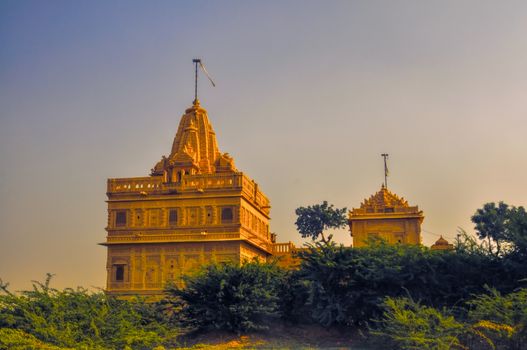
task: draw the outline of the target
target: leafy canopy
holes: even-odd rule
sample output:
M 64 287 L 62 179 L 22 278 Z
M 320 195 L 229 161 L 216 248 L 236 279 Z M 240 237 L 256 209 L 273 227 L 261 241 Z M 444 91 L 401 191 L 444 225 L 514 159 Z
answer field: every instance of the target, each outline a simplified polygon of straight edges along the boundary
M 497 203 L 487 203 L 473 215 L 471 219 L 475 225 L 475 229 L 480 239 L 486 240 L 489 253 L 496 256 L 500 256 L 512 253 L 519 255 L 527 255 L 527 213 L 523 207 L 516 207 L 507 205 L 503 202 Z
M 295 212 L 298 217 L 295 223 L 299 232 L 303 238 L 309 237 L 315 242 L 319 237 L 323 243 L 327 244 L 332 240 L 332 235 L 330 235 L 326 238 L 323 232 L 328 229 L 336 229 L 344 227 L 347 223 L 346 215 L 347 208 L 340 209 L 328 204 L 327 200 L 322 202 L 324 203 L 310 206 L 297 208 Z

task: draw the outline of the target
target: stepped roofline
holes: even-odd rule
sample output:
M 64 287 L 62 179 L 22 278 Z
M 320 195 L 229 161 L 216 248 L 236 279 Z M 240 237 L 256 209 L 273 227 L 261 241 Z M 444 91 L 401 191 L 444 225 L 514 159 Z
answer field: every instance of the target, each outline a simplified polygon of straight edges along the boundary
M 419 210 L 418 206 L 410 206 L 405 199 L 390 191 L 383 184 L 380 190 L 362 202 L 359 208 L 353 208 L 349 214 L 350 218 L 380 216 L 384 217 L 389 216 L 414 216 L 424 218 L 422 211 Z

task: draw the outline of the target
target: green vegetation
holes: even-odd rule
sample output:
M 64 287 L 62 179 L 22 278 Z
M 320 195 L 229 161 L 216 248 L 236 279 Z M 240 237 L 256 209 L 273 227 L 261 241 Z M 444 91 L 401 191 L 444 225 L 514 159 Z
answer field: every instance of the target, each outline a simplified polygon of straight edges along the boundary
M 186 287 L 182 289 L 172 285 L 167 291 L 170 298 L 171 296 L 178 310 L 176 317 L 182 325 L 199 330 L 219 329 L 240 332 L 267 329 L 270 321 L 278 319 L 280 315 L 280 293 L 286 272 L 274 265 L 255 261 L 245 263 L 241 266 L 230 264 L 211 265 L 206 267 L 197 275 L 186 278 Z
M 378 327 L 371 332 L 382 339 L 384 345 L 388 344 L 395 349 L 503 349 L 518 350 L 523 349 L 527 341 L 527 289 L 520 289 L 516 292 L 503 296 L 494 289 L 489 289 L 488 293 L 476 296 L 465 304 L 467 314 L 455 316 L 453 310 L 441 309 L 441 310 L 419 304 L 408 298 L 386 298 L 384 305 L 384 311 L 382 319 L 378 321 Z
M 323 203 L 311 206 L 297 208 L 295 212 L 298 217 L 295 223 L 299 232 L 303 238 L 310 238 L 314 241 L 320 239 L 323 243 L 327 244 L 332 240 L 332 235 L 330 235 L 326 238 L 323 232 L 328 229 L 335 229 L 344 227 L 347 223 L 346 215 L 347 209 L 345 208 L 340 209 L 336 208 L 332 205 L 329 205 L 327 201 L 323 201 Z
M 145 303 L 142 299 L 134 299 L 126 301 L 107 296 L 103 292 L 91 293 L 82 288 L 59 291 L 50 287 L 51 274 L 44 283 L 34 282 L 32 291 L 25 291 L 18 295 L 10 292 L 5 284 L 0 285 L 5 295 L 0 295 L 0 349 L 64 348 L 87 349 L 151 349 L 159 345 L 173 345 L 177 334 L 176 329 L 159 309 L 161 305 Z
M 445 310 L 438 310 L 434 308 L 421 305 L 408 298 L 393 298 L 387 297 L 383 305 L 385 310 L 380 325 L 379 330 L 372 331 L 372 334 L 385 338 L 383 344 L 388 345 L 394 349 L 428 349 L 447 350 L 453 348 L 463 348 L 459 340 L 460 335 L 464 334 L 465 328 L 463 324 L 455 320 L 455 318 Z
M 298 253 L 301 263 L 298 270 L 286 271 L 271 263 L 249 262 L 241 266 L 222 264 L 207 266 L 194 276 L 186 277 L 186 288 L 168 287 L 165 300 L 155 303 L 146 303 L 143 299 L 119 300 L 100 292 L 90 293 L 82 288 L 59 291 L 49 287 L 51 276 L 43 283 L 34 282 L 34 290 L 13 294 L 0 282 L 0 349 L 132 349 L 173 348 L 183 344 L 195 349 L 208 347 L 189 340 L 190 334 L 213 334 L 217 332 L 230 332 L 236 338 L 223 338 L 227 343 L 214 344 L 215 348 L 308 348 L 312 346 L 356 346 L 357 332 L 362 332 L 372 343 L 372 348 L 409 349 L 503 349 L 520 350 L 527 342 L 527 237 L 527 214 L 522 207 L 511 207 L 505 204 L 487 204 L 473 216 L 479 241 L 461 231 L 453 251 L 434 251 L 422 246 L 390 245 L 380 240 L 372 240 L 365 248 L 351 248 L 336 244 L 322 234 L 325 229 L 341 226 L 342 210 L 324 203 L 319 206 L 299 208 L 297 225 L 302 234 L 313 238 L 315 242 Z M 295 330 L 309 329 L 301 338 L 311 340 L 302 342 L 293 339 Z M 323 336 L 340 341 L 330 344 L 315 341 Z M 321 326 L 338 334 L 320 333 Z M 250 334 L 251 338 L 238 337 L 241 333 Z M 340 336 L 347 337 L 348 341 L 341 341 Z

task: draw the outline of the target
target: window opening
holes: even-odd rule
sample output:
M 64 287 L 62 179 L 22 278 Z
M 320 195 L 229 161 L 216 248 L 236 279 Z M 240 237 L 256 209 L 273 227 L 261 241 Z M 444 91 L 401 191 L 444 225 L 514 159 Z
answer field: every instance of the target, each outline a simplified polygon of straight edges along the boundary
M 127 222 L 126 212 L 124 211 L 118 211 L 116 214 L 116 226 L 125 226 Z
M 233 212 L 232 208 L 223 208 L 221 214 L 221 218 L 222 222 L 232 222 L 233 218 Z
M 124 281 L 124 265 L 116 265 L 115 274 L 115 281 L 120 282 Z
M 177 210 L 175 209 L 171 209 L 169 213 L 169 224 L 172 225 L 176 225 L 177 223 L 177 218 L 178 220 L 177 214 Z

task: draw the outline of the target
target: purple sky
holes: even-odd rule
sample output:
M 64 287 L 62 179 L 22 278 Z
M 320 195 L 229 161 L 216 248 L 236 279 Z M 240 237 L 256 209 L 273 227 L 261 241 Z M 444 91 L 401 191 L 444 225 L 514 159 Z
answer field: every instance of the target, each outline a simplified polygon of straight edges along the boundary
M 180 117 L 193 98 L 192 57 L 201 57 L 217 83 L 216 89 L 201 79 L 200 97 L 217 134 L 220 150 L 232 154 L 238 168 L 254 178 L 272 201 L 272 228 L 282 241 L 302 242 L 295 230 L 294 209 L 326 200 L 340 207 L 354 207 L 379 189 L 384 177 L 381 153 L 389 153 L 390 189 L 425 211 L 423 243 L 430 245 L 440 233 L 451 239 L 459 226 L 472 233 L 470 216 L 486 202 L 502 200 L 514 206 L 527 205 L 527 2 L 521 1 L 198 1 L 2 1 L 0 5 L 0 277 L 17 289 L 28 287 L 31 279 L 42 280 L 46 272 L 56 273 L 54 286 L 105 286 L 105 248 L 95 244 L 105 240 L 106 208 L 106 178 L 144 176 L 161 156 L 168 154 Z M 336 234 L 339 242 L 352 243 L 346 230 Z

